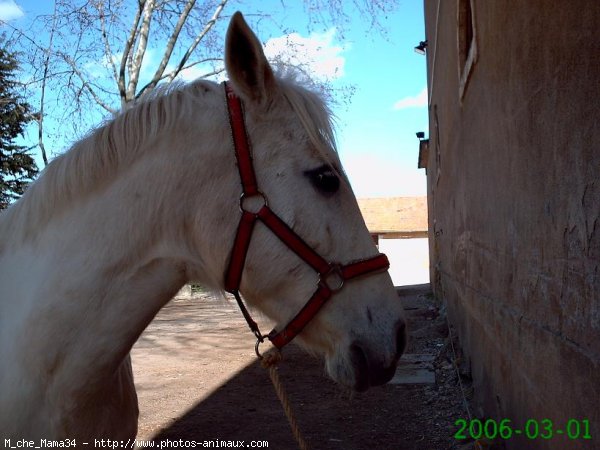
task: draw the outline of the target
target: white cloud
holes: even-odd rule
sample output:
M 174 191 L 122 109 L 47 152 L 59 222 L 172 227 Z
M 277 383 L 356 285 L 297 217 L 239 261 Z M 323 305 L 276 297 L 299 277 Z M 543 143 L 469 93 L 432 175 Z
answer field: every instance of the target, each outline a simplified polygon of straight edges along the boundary
M 423 107 L 427 106 L 428 102 L 428 98 L 427 87 L 424 87 L 422 91 L 418 94 L 414 96 L 410 96 L 399 100 L 393 105 L 393 109 L 397 110 L 414 107 Z
M 22 17 L 24 13 L 20 7 L 12 0 L 0 0 L 0 20 L 7 21 L 15 19 Z
M 336 30 L 333 28 L 324 33 L 313 33 L 308 37 L 304 37 L 297 33 L 293 33 L 268 40 L 264 46 L 265 56 L 275 65 L 290 66 L 298 68 L 314 81 L 319 82 L 327 82 L 342 77 L 344 73 L 345 58 L 341 54 L 349 48 L 334 44 Z M 214 66 L 210 64 L 201 64 L 181 71 L 177 78 L 186 81 L 192 81 L 215 70 Z M 209 78 L 215 81 L 224 81 L 227 77 L 225 71 Z M 166 72 L 174 68 L 170 64 Z
M 227 74 L 223 71 L 208 77 L 206 75 L 215 72 L 219 68 L 207 63 L 204 64 L 195 65 L 191 67 L 183 69 L 179 74 L 177 78 L 184 81 L 189 82 L 193 81 L 201 77 L 207 77 L 207 79 L 217 82 L 221 82 L 227 80 Z M 167 72 L 174 70 L 174 67 L 168 66 Z
M 204 75 L 207 72 L 203 68 L 196 65 L 189 68 L 184 69 L 179 73 L 178 78 L 184 81 L 189 82 L 193 81 Z M 167 69 L 167 72 L 174 70 L 174 66 L 173 68 L 170 64 Z
M 313 33 L 308 37 L 304 37 L 297 33 L 290 34 L 268 40 L 264 46 L 265 54 L 269 60 L 289 66 L 298 67 L 311 76 L 321 81 L 327 81 L 339 78 L 344 75 L 345 58 L 341 55 L 348 48 L 334 44 L 335 27 L 324 33 Z

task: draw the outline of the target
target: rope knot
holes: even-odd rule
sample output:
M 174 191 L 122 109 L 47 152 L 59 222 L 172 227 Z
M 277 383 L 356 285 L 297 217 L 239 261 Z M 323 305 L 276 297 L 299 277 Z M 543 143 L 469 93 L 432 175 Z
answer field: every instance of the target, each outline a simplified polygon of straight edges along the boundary
M 283 360 L 283 356 L 279 349 L 272 348 L 261 355 L 261 365 L 267 369 L 274 368 Z

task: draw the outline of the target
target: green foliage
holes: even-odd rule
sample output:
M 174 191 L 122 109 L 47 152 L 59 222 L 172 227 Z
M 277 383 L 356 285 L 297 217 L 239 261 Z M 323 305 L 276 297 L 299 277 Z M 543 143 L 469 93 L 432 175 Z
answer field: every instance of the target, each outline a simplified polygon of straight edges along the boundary
M 0 37 L 0 210 L 7 208 L 10 203 L 21 196 L 29 183 L 38 174 L 38 168 L 27 148 L 16 144 L 14 139 L 23 134 L 25 125 L 33 119 L 30 106 L 16 91 L 19 83 L 14 80 L 14 72 L 19 68 L 15 55 L 5 48 L 3 41 Z

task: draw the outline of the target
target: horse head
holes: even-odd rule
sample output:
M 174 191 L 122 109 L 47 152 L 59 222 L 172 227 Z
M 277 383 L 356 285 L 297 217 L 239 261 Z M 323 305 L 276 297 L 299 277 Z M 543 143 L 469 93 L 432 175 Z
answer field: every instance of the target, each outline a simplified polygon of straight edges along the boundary
M 303 326 L 296 339 L 302 347 L 325 358 L 328 374 L 339 383 L 360 390 L 389 381 L 395 372 L 396 364 L 405 347 L 406 335 L 402 306 L 387 271 L 372 272 L 363 277 L 345 277 L 361 261 L 377 261 L 379 253 L 366 227 L 351 187 L 336 151 L 329 111 L 319 95 L 303 87 L 296 80 L 277 76 L 264 55 L 261 44 L 239 12 L 231 20 L 226 39 L 225 62 L 233 93 L 241 99 L 247 139 L 252 155 L 250 161 L 257 186 L 240 207 L 250 219 L 257 218 L 257 225 L 251 229 L 239 282 L 236 286 L 249 304 L 271 318 L 280 330 L 302 309 L 320 283 L 332 292 L 322 307 Z M 320 270 L 319 261 L 311 264 L 283 237 L 286 228 L 300 241 L 327 264 Z M 277 232 L 276 226 L 269 223 L 268 213 L 275 217 L 283 231 Z M 237 166 L 245 165 L 238 157 Z

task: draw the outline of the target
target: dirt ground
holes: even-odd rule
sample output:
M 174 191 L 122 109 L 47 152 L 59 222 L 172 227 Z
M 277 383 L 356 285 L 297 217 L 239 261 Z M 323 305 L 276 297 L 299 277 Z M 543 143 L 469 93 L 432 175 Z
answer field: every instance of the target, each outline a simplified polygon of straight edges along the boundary
M 271 449 L 291 450 L 298 448 L 267 373 L 258 363 L 254 353 L 254 340 L 234 302 L 218 299 L 204 294 L 191 299 L 171 301 L 159 314 L 138 341 L 132 352 L 135 380 L 139 396 L 140 414 L 138 440 L 229 441 L 244 441 L 244 446 L 254 445 L 251 441 L 266 441 Z M 401 450 L 418 449 L 436 450 L 473 448 L 473 443 L 454 440 L 455 420 L 468 417 L 455 368 L 444 314 L 425 287 L 403 290 L 400 295 L 409 316 L 410 339 L 406 354 L 432 355 L 431 374 L 434 383 L 404 384 L 389 384 L 371 389 L 364 393 L 351 393 L 343 390 L 325 375 L 322 362 L 291 345 L 284 350 L 285 360 L 278 369 L 303 434 L 313 449 L 363 450 L 372 448 Z M 463 380 L 468 394 L 468 374 L 460 374 Z

